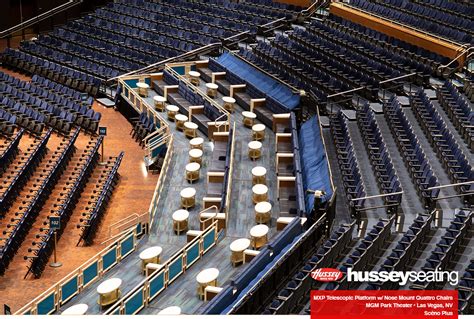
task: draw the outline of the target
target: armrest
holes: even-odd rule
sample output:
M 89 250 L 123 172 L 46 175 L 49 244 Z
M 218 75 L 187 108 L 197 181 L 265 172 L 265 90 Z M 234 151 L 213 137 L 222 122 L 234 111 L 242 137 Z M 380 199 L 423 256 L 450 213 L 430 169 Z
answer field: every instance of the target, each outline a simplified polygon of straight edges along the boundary
M 174 93 L 178 92 L 178 90 L 179 86 L 177 85 L 172 85 L 170 86 L 168 85 L 164 87 L 164 98 L 167 99 L 167 95 L 170 93 Z
M 265 106 L 266 100 L 265 98 L 262 98 L 258 99 L 251 99 L 250 102 L 250 111 L 253 112 L 254 108 L 257 107 Z
M 225 78 L 226 72 L 212 72 L 211 79 L 212 77 L 212 83 L 216 83 L 215 82 L 216 79 L 220 79 Z
M 233 97 L 234 93 L 245 91 L 246 87 L 246 84 L 240 84 L 236 85 L 230 85 L 230 96 Z
M 291 114 L 289 113 L 284 113 L 280 114 L 273 114 L 273 123 L 272 128 L 275 133 L 276 131 L 276 129 L 277 125 L 281 125 L 283 124 L 290 128 L 290 118 Z

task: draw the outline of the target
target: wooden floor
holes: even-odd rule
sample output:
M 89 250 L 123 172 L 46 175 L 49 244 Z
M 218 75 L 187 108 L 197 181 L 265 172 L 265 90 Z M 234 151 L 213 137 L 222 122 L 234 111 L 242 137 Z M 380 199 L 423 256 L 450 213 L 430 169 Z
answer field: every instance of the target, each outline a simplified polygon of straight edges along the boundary
M 94 176 L 90 181 L 73 213 L 64 233 L 58 244 L 58 258 L 64 265 L 59 268 L 46 267 L 41 279 L 22 279 L 26 272 L 26 263 L 19 260 L 23 258 L 23 254 L 16 255 L 4 277 L 0 277 L 0 304 L 7 304 L 15 311 L 47 289 L 103 249 L 106 245 L 101 245 L 102 242 L 109 238 L 109 226 L 135 213 L 141 214 L 147 211 L 158 179 L 158 175 L 147 174 L 143 161 L 144 151 L 137 143 L 132 140 L 129 134 L 131 126 L 121 114 L 115 110 L 105 108 L 94 102 L 93 109 L 102 113 L 101 125 L 108 128 L 108 135 L 105 139 L 105 156 L 117 156 L 121 150 L 125 152 L 119 171 L 121 178 L 112 198 L 93 246 L 89 247 L 76 247 L 78 239 L 78 232 L 76 226 L 87 202 L 90 191 L 94 185 Z M 75 145 L 78 153 L 82 152 L 90 137 L 81 133 Z M 47 145 L 50 151 L 54 150 L 58 139 L 54 136 Z M 28 80 L 28 77 L 20 76 L 10 71 L 0 68 L 1 72 L 7 72 L 24 80 Z

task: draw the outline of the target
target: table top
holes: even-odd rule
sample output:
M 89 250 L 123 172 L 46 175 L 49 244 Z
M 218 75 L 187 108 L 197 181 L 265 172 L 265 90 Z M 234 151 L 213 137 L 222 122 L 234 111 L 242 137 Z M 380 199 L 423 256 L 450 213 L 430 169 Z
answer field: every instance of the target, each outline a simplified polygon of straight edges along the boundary
M 269 227 L 267 225 L 261 224 L 259 225 L 253 226 L 250 231 L 250 235 L 253 237 L 261 237 L 267 235 L 269 231 Z
M 218 89 L 218 85 L 214 83 L 206 83 L 206 87 L 209 89 Z
M 259 141 L 252 141 L 248 143 L 248 147 L 252 149 L 260 149 L 262 147 L 262 143 Z
M 268 191 L 268 187 L 266 185 L 262 184 L 257 184 L 252 187 L 252 190 L 254 194 L 262 195 L 267 193 Z
M 194 146 L 201 145 L 204 141 L 204 139 L 200 137 L 196 137 L 196 138 L 191 139 L 189 143 Z
M 230 245 L 230 250 L 234 252 L 239 252 L 243 251 L 249 247 L 251 242 L 250 241 L 249 239 L 245 238 L 239 238 L 241 239 L 234 240 Z
M 256 124 L 252 126 L 252 130 L 258 132 L 264 131 L 265 129 L 265 125 L 261 124 Z
M 198 158 L 202 157 L 203 153 L 204 152 L 200 149 L 191 149 L 189 152 L 189 156 L 194 158 Z
M 177 306 L 172 306 L 164 309 L 159 312 L 158 315 L 180 315 L 181 313 L 181 308 Z
M 171 105 L 167 105 L 166 108 L 168 111 L 175 112 L 179 111 L 179 107 L 175 105 L 169 104 Z
M 180 196 L 184 198 L 191 198 L 195 196 L 196 194 L 196 189 L 192 187 L 187 187 L 189 188 L 185 188 L 180 192 Z
M 191 163 L 190 163 L 186 165 L 186 170 L 189 171 L 198 171 L 200 168 L 200 164 L 195 162 Z
M 255 205 L 255 211 L 258 213 L 266 213 L 270 212 L 272 207 L 271 203 L 264 201 L 262 202 L 260 202 Z
M 97 293 L 102 294 L 106 294 L 112 292 L 116 290 L 121 286 L 122 282 L 123 281 L 119 278 L 112 278 L 108 280 L 107 280 L 100 284 L 97 288 Z
M 184 125 L 186 128 L 193 129 L 197 129 L 198 127 L 198 125 L 197 124 L 193 122 L 188 121 L 184 123 Z
M 205 284 L 213 281 L 216 280 L 219 274 L 219 270 L 216 268 L 207 268 L 209 269 L 202 270 L 196 277 L 197 282 L 201 284 Z
M 186 115 L 182 114 L 176 114 L 176 116 L 174 118 L 178 121 L 186 122 L 188 119 L 188 117 Z
M 243 111 L 242 114 L 244 117 L 249 118 L 255 119 L 256 118 L 256 114 L 252 112 L 248 111 Z
M 88 305 L 86 304 L 77 304 L 75 305 L 70 307 L 65 310 L 60 314 L 63 315 L 85 315 L 88 309 Z
M 162 96 L 158 95 L 157 95 L 153 97 L 153 100 L 157 102 L 166 102 L 166 98 Z
M 162 247 L 158 246 L 154 246 L 146 249 L 140 253 L 139 258 L 142 260 L 146 260 L 159 256 L 162 252 Z
M 187 210 L 181 209 L 176 211 L 175 211 L 172 216 L 172 219 L 175 221 L 183 221 L 189 218 L 189 212 Z
M 201 74 L 199 72 L 195 71 L 189 71 L 188 74 L 189 76 L 194 77 L 200 77 Z
M 253 170 L 251 171 L 252 175 L 258 177 L 265 176 L 267 172 L 266 168 L 262 166 L 257 166 L 251 169 Z
M 236 102 L 236 100 L 232 97 L 228 96 L 224 96 L 223 98 L 222 96 L 222 100 L 226 103 L 232 103 L 232 104 Z
M 149 85 L 147 83 L 143 82 L 137 82 L 137 84 L 136 84 L 138 88 L 149 88 Z

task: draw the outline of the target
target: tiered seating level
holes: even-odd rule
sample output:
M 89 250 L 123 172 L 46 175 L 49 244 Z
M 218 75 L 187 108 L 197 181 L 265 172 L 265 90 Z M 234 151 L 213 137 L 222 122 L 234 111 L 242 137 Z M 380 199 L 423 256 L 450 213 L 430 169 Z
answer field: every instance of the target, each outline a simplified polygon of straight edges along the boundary
M 52 127 L 59 132 L 67 135 L 75 125 L 80 126 L 87 131 L 92 132 L 96 132 L 101 114 L 91 109 L 91 98 L 83 101 L 81 96 L 77 92 L 43 78 L 37 76 L 33 77 L 32 82 L 22 81 L 14 77 L 4 73 L 0 73 L 0 97 L 2 101 L 1 109 L 17 117 L 15 123 L 34 133 L 41 133 L 45 125 Z
M 32 73 L 39 73 L 50 78 L 57 78 L 67 74 L 68 78 L 60 82 L 95 95 L 102 81 L 112 78 L 124 73 L 141 68 L 164 59 L 170 58 L 245 31 L 256 32 L 258 26 L 279 18 L 293 18 L 298 8 L 289 6 L 262 4 L 258 7 L 245 3 L 236 3 L 226 0 L 188 2 L 184 1 L 167 1 L 159 3 L 139 0 L 113 2 L 84 17 L 55 30 L 49 35 L 40 35 L 36 41 L 23 42 L 19 51 L 9 49 L 5 52 L 4 61 L 13 66 Z
M 447 13 L 441 8 L 435 8 L 408 0 L 371 1 L 365 0 L 351 0 L 350 4 L 362 9 L 399 22 L 443 37 L 461 43 L 473 43 L 474 27 L 474 22 L 470 18 L 465 18 L 463 14 L 456 12 Z

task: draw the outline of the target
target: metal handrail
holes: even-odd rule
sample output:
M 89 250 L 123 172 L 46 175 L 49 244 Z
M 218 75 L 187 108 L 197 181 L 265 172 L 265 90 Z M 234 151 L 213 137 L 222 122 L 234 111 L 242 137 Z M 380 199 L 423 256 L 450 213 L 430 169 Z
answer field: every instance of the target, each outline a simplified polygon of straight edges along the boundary
M 106 83 L 109 83 L 118 79 L 122 77 L 139 74 L 143 73 L 150 70 L 174 61 L 180 59 L 186 58 L 195 54 L 204 53 L 209 50 L 222 46 L 221 41 L 217 43 L 212 43 L 196 49 L 182 54 L 180 55 L 163 60 L 147 66 L 140 69 L 129 72 L 106 80 Z
M 438 71 L 444 70 L 444 69 L 448 67 L 455 62 L 465 54 L 467 53 L 469 56 L 469 53 L 468 52 L 472 50 L 474 51 L 474 46 L 470 46 L 470 47 L 465 48 L 460 54 L 448 63 L 446 65 L 442 65 L 438 67 Z
M 69 1 L 50 10 L 30 19 L 10 28 L 0 32 L 0 38 L 4 38 L 9 36 L 16 32 L 20 31 L 25 28 L 29 27 L 38 23 L 48 18 L 49 18 L 58 13 L 60 13 L 77 5 L 82 3 L 84 0 L 69 0 Z
M 199 213 L 199 217 L 200 223 L 205 223 L 210 220 L 214 221 L 214 218 L 218 216 L 219 211 L 218 207 L 215 205 L 213 205 L 209 207 L 200 212 Z M 208 218 L 204 220 L 201 220 L 201 215 L 207 211 L 215 208 L 216 212 L 213 216 Z

